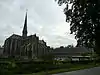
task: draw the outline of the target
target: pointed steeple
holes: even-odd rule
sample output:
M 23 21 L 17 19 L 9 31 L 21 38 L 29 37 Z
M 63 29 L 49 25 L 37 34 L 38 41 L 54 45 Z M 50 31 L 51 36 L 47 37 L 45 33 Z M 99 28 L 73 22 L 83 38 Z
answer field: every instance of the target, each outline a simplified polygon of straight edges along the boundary
M 24 25 L 23 32 L 22 30 L 22 35 L 23 37 L 27 37 L 27 11 L 26 13 Z

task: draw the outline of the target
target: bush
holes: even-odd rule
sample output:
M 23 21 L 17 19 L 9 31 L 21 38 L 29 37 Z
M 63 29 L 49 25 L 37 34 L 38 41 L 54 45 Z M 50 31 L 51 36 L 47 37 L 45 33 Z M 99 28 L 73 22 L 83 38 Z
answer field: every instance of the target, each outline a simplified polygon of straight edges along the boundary
M 11 63 L 10 64 L 8 63 L 8 64 L 5 64 L 4 65 L 3 64 L 1 65 L 4 69 L 1 68 L 3 71 L 2 71 L 3 72 L 5 71 L 5 73 L 9 73 L 9 74 L 29 74 L 29 73 L 36 73 L 36 72 L 46 71 L 46 70 L 54 70 L 55 69 L 65 68 L 71 66 L 70 64 L 67 63 L 66 64 L 64 64 L 62 62 L 59 62 L 59 63 L 61 63 L 61 64 L 53 64 L 53 61 L 27 61 L 27 62 L 20 62 L 18 61 L 16 62 L 16 61 L 11 61 Z M 15 64 L 15 66 L 12 66 L 12 64 Z M 58 63 L 58 62 L 57 63 Z

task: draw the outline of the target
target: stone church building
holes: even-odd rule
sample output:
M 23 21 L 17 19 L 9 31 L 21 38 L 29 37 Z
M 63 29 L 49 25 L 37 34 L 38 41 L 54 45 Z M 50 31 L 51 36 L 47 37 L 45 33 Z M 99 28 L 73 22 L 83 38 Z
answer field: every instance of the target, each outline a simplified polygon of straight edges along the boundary
M 37 58 L 43 55 L 48 54 L 48 46 L 47 46 L 45 41 L 43 40 L 39 40 L 39 38 L 40 37 L 36 36 L 36 34 L 28 36 L 27 35 L 28 31 L 27 30 L 27 14 L 26 12 L 24 27 L 22 32 L 22 36 L 20 35 L 14 34 L 9 37 L 5 40 L 4 47 L 4 55 L 8 57 L 10 56 L 13 57 L 22 57 L 33 58 Z

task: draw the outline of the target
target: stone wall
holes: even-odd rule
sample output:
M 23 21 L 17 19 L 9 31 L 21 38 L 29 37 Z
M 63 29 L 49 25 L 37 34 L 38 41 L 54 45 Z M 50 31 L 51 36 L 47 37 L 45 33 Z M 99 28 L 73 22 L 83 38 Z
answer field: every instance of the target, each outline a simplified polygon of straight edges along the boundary
M 39 57 L 48 53 L 48 49 L 46 44 L 47 43 L 42 40 L 38 40 L 40 39 L 35 35 L 31 35 L 26 38 L 24 38 L 20 36 L 17 35 L 15 38 L 15 35 L 12 35 L 12 36 L 6 39 L 4 45 L 4 54 L 8 56 L 10 56 L 17 57 L 15 56 L 20 57 L 34 58 Z

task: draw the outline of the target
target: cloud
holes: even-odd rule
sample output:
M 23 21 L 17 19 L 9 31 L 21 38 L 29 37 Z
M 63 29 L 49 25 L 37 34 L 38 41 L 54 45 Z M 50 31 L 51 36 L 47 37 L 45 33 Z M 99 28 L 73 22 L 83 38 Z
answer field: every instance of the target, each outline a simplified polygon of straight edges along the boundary
M 69 24 L 65 22 L 66 17 L 65 16 L 63 12 L 63 10 L 64 6 L 60 7 L 54 0 L 0 0 L 0 22 L 1 28 L 0 26 L 0 31 L 2 34 L 0 36 L 0 44 L 3 44 L 5 39 L 10 36 L 10 35 L 14 33 L 17 34 L 21 35 L 23 33 L 21 33 L 23 28 L 24 22 L 25 17 L 26 9 L 28 9 L 28 35 L 31 35 L 36 33 L 40 38 L 41 39 L 43 39 L 48 43 L 46 44 L 54 47 L 57 47 L 61 45 L 61 46 L 64 45 L 64 46 L 70 44 L 74 43 L 72 44 L 76 45 L 76 40 L 74 39 L 74 35 L 70 35 L 70 29 L 69 31 L 70 26 Z

